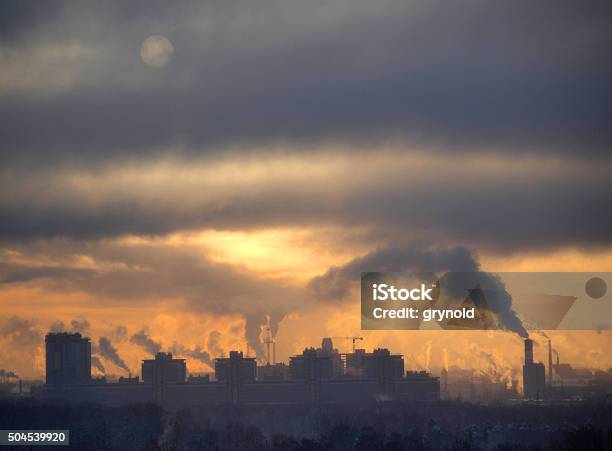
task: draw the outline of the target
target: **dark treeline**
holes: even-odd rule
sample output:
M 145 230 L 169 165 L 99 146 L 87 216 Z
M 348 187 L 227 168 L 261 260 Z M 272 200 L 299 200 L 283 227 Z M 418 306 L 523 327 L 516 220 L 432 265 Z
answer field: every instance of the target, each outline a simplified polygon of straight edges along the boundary
M 0 404 L 0 429 L 70 429 L 70 449 L 79 450 L 426 450 L 446 449 L 451 450 L 612 450 L 612 407 L 600 404 L 563 406 L 479 406 L 457 402 L 448 402 L 427 405 L 385 404 L 354 406 L 241 406 L 202 407 L 169 412 L 153 404 L 137 405 L 112 408 L 91 404 L 71 405 L 53 404 L 32 400 L 2 400 Z

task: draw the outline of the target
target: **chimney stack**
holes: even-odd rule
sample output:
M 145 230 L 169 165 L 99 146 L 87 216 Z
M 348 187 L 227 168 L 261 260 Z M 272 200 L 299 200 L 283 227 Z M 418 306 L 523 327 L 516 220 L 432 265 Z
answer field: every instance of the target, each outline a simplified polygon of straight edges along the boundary
M 552 348 L 551 341 L 549 338 L 548 343 L 548 377 L 549 375 L 548 380 L 549 387 L 553 387 L 553 378 L 552 357 Z
M 533 364 L 533 342 L 531 339 L 527 338 L 526 340 L 525 338 L 525 364 L 528 365 Z

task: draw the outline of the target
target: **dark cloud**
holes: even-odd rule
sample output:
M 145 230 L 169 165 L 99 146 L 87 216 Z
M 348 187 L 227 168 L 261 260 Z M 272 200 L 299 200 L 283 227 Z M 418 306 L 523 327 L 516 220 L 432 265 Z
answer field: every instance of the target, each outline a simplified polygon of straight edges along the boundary
M 421 236 L 491 250 L 516 250 L 565 246 L 608 246 L 612 244 L 611 220 L 612 194 L 611 163 L 600 161 L 577 164 L 562 160 L 563 170 L 548 169 L 549 161 L 537 159 L 515 168 L 511 159 L 501 157 L 496 168 L 479 167 L 478 159 L 471 165 L 452 160 L 444 167 L 434 163 L 415 174 L 409 164 L 398 162 L 395 169 L 373 167 L 369 179 L 343 178 L 344 172 L 326 179 L 290 180 L 290 175 L 268 184 L 239 186 L 211 196 L 205 194 L 208 185 L 182 186 L 179 181 L 173 182 L 176 192 L 161 199 L 130 185 L 130 201 L 102 191 L 114 182 L 102 180 L 95 205 L 87 196 L 80 198 L 65 186 L 49 185 L 46 189 L 58 199 L 41 199 L 31 204 L 29 188 L 49 178 L 12 177 L 7 182 L 7 198 L 0 200 L 0 239 L 18 241 L 63 237 L 93 239 L 126 235 L 161 235 L 179 230 L 206 228 L 227 229 L 253 229 L 271 227 L 301 227 L 330 225 L 366 227 L 393 240 L 405 241 L 405 235 Z M 16 282 L 45 277 L 88 278 L 89 268 L 75 268 L 65 275 L 66 269 L 40 266 L 35 269 L 5 268 L 1 271 L 3 282 Z M 366 172 L 359 162 L 353 162 L 346 170 Z M 400 153 L 388 156 L 388 161 L 402 158 Z M 322 183 L 330 183 L 329 190 L 321 191 Z
M 516 333 L 523 338 L 527 338 L 529 335 L 522 322 L 514 310 L 512 304 L 513 300 L 500 277 L 495 274 L 477 271 L 466 271 L 460 272 L 448 272 L 440 278 L 441 296 L 443 303 L 446 307 L 463 305 L 468 293 L 474 305 L 481 306 L 495 314 L 497 325 L 500 329 L 508 330 Z
M 556 177 L 538 173 L 484 174 L 475 170 L 463 178 L 447 173 L 429 173 L 429 183 L 413 186 L 414 173 L 389 181 L 353 186 L 349 193 L 334 196 L 316 189 L 321 185 L 293 185 L 289 179 L 268 187 L 250 186 L 229 194 L 207 195 L 207 185 L 171 197 L 138 195 L 134 185 L 92 201 L 72 186 L 58 186 L 52 176 L 67 166 L 75 169 L 72 179 L 135 162 L 148 172 L 147 163 L 169 155 L 189 166 L 223 156 L 259 156 L 263 149 L 281 148 L 279 160 L 287 154 L 327 151 L 343 147 L 355 154 L 371 154 L 391 143 L 400 155 L 413 148 L 437 157 L 462 155 L 476 163 L 492 155 L 511 162 L 517 157 L 552 156 L 572 166 L 591 161 L 593 173 L 610 166 L 609 150 L 612 139 L 612 62 L 608 56 L 612 32 L 612 9 L 608 1 L 596 1 L 587 7 L 575 0 L 532 2 L 521 0 L 510 5 L 480 1 L 455 6 L 441 0 L 409 2 L 386 0 L 379 2 L 338 0 L 313 6 L 297 2 L 260 0 L 253 2 L 112 2 L 92 4 L 45 2 L 4 2 L 0 10 L 0 27 L 6 38 L 0 45 L 0 135 L 2 139 L 0 182 L 0 242 L 54 238 L 97 239 L 127 235 L 159 235 L 198 228 L 243 229 L 359 224 L 393 240 L 405 241 L 405 235 L 433 234 L 440 241 L 503 251 L 567 246 L 610 247 L 612 193 L 610 170 L 604 177 L 582 170 Z M 40 279 L 89 280 L 94 275 L 87 268 L 0 268 L 3 283 Z M 142 40 L 152 33 L 166 34 L 177 49 L 170 66 L 157 70 L 141 64 L 138 54 Z M 375 168 L 355 167 L 353 171 L 364 172 Z M 186 206 L 184 198 L 197 199 Z
M 180 248 L 150 245 L 142 246 L 124 246 L 107 243 L 57 242 L 37 243 L 38 250 L 30 249 L 33 253 L 62 261 L 74 261 L 77 255 L 88 255 L 102 266 L 111 266 L 114 270 L 92 270 L 90 277 L 60 278 L 56 280 L 48 278 L 39 281 L 48 289 L 60 291 L 74 291 L 87 293 L 95 298 L 124 303 L 146 303 L 163 298 L 174 299 L 180 298 L 186 301 L 185 307 L 193 311 L 223 315 L 230 314 L 242 316 L 246 321 L 246 337 L 252 349 L 263 355 L 259 337 L 261 328 L 269 323 L 275 331 L 287 311 L 307 305 L 306 293 L 302 290 L 284 285 L 282 281 L 262 280 L 231 265 L 211 262 L 200 251 L 189 247 Z M 146 331 L 142 330 L 131 336 L 130 341 L 142 347 L 153 355 L 162 349 L 161 345 L 150 338 Z
M 8 40 L 14 41 L 26 37 L 34 32 L 38 26 L 48 22 L 60 19 L 60 14 L 63 7 L 63 2 L 58 0 L 39 1 L 33 0 L 5 0 L 0 3 L 0 38 L 5 41 Z
M 361 257 L 356 258 L 347 264 L 339 267 L 332 267 L 324 274 L 315 278 L 310 282 L 310 286 L 317 298 L 324 300 L 340 300 L 348 296 L 350 291 L 360 279 L 362 272 L 400 272 L 404 271 L 413 272 L 468 271 L 476 271 L 479 265 L 469 250 L 463 247 L 457 247 L 446 249 L 427 249 L 414 244 L 397 246 L 379 249 Z
M 328 2 L 314 5 L 270 0 L 253 2 L 191 2 L 178 5 L 105 3 L 86 8 L 72 3 L 60 16 L 46 15 L 44 27 L 36 25 L 38 14 L 4 14 L 7 29 L 32 30 L 29 46 L 78 44 L 94 50 L 96 56 L 75 70 L 74 81 L 53 96 L 43 95 L 52 73 L 40 78 L 40 88 L 24 92 L 5 89 L 0 106 L 0 133 L 3 137 L 4 163 L 42 165 L 64 162 L 75 164 L 152 155 L 175 145 L 194 153 L 209 152 L 231 146 L 248 147 L 273 143 L 308 144 L 339 141 L 363 148 L 391 139 L 450 151 L 464 149 L 561 152 L 576 156 L 607 155 L 612 136 L 609 125 L 612 114 L 611 92 L 612 66 L 608 57 L 612 20 L 610 2 L 598 1 L 586 8 L 578 1 L 514 2 L 510 5 L 480 1 L 454 5 L 441 1 Z M 170 66 L 156 71 L 141 64 L 137 56 L 142 39 L 153 33 L 164 33 L 175 43 L 176 55 Z
M 0 267 L 2 272 L 2 276 L 0 283 L 6 283 L 4 284 L 24 282 L 37 279 L 53 279 L 58 280 L 64 278 L 74 277 L 77 273 L 91 273 L 91 271 L 79 269 L 72 269 L 57 267 L 51 267 L 39 266 L 35 268 L 29 268 L 17 265 L 5 265 L 0 261 Z
M 512 297 L 507 291 L 503 282 L 496 275 L 479 271 L 479 262 L 469 249 L 460 246 L 446 249 L 427 248 L 416 243 L 379 249 L 361 257 L 356 258 L 343 266 L 330 268 L 326 273 L 313 279 L 309 285 L 317 298 L 328 302 L 342 300 L 348 297 L 359 285 L 361 274 L 369 272 L 406 273 L 420 273 L 425 274 L 444 273 L 440 279 L 441 295 L 447 307 L 461 304 L 472 290 L 477 287 L 487 290 L 486 301 L 487 308 L 495 314 L 500 328 L 512 331 L 523 337 L 528 337 L 528 334 L 512 306 Z

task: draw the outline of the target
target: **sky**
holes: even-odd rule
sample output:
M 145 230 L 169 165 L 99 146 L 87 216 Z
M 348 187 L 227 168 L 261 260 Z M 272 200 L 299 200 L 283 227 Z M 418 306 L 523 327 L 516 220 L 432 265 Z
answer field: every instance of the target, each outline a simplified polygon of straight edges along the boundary
M 7 0 L 0 3 L 0 365 L 27 377 L 40 377 L 44 369 L 43 340 L 47 330 L 77 330 L 91 337 L 95 355 L 108 374 L 138 372 L 140 360 L 161 349 L 185 356 L 192 371 L 210 371 L 210 360 L 237 348 L 263 359 L 266 326 L 276 336 L 278 357 L 284 359 L 327 336 L 363 335 L 366 348 L 384 346 L 406 355 L 406 368 L 440 368 L 444 352 L 456 365 L 478 367 L 489 351 L 507 368 L 519 368 L 522 350 L 519 336 L 508 332 L 360 332 L 358 291 L 355 284 L 360 271 L 438 270 L 529 271 L 610 271 L 612 267 L 612 80 L 612 9 L 609 2 L 548 1 L 533 2 L 353 1 L 343 0 L 304 2 L 273 0 L 82 2 Z M 608 369 L 612 364 L 609 332 L 555 333 L 560 354 L 581 365 Z M 337 340 L 336 345 L 347 352 L 351 342 Z

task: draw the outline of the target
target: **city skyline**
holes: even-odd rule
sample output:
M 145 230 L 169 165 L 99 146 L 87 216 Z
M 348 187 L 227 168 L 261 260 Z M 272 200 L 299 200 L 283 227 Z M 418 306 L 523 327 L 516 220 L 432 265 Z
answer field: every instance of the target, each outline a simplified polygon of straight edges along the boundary
M 418 368 L 442 366 L 445 353 L 451 364 L 466 368 L 486 365 L 481 353 L 491 354 L 505 371 L 521 371 L 520 337 L 513 333 L 413 331 L 360 331 L 358 280 L 360 271 L 480 270 L 485 271 L 609 271 L 612 267 L 610 122 L 612 66 L 608 57 L 610 29 L 606 2 L 597 2 L 590 8 L 573 1 L 520 2 L 512 6 L 481 1 L 459 6 L 436 0 L 366 2 L 338 0 L 315 5 L 265 0 L 255 2 L 122 3 L 4 2 L 0 6 L 0 261 L 0 367 L 30 378 L 41 377 L 44 367 L 43 336 L 51 327 L 86 328 L 96 346 L 122 358 L 123 366 L 101 357 L 115 374 L 136 367 L 143 344 L 181 350 L 194 367 L 205 368 L 199 357 L 248 347 L 261 358 L 267 326 L 276 338 L 278 356 L 285 359 L 322 336 L 364 335 L 366 346 L 398 349 Z M 609 333 L 600 331 L 551 333 L 560 353 L 576 365 L 605 369 L 612 367 Z

